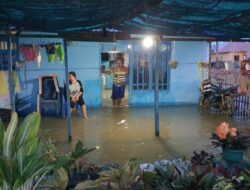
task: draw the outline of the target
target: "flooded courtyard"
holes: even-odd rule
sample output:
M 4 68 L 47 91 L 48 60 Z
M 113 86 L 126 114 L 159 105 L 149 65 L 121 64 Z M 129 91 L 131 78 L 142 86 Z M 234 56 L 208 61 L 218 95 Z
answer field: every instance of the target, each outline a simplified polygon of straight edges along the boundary
M 194 150 L 212 150 L 209 139 L 211 133 L 216 127 L 220 123 L 224 121 L 228 122 L 232 126 L 240 128 L 245 131 L 250 127 L 250 120 L 236 120 L 229 118 L 222 114 L 212 114 L 209 112 L 201 109 L 197 106 L 168 106 L 160 108 L 160 137 L 155 137 L 154 132 L 154 107 L 121 107 L 119 108 L 105 107 L 101 109 L 88 109 L 89 119 L 84 120 L 75 113 L 72 116 L 72 142 L 68 143 L 68 138 L 67 119 L 47 117 L 43 116 L 41 127 L 41 132 L 42 138 L 46 138 L 50 137 L 54 144 L 63 152 L 67 152 L 72 149 L 78 140 L 82 140 L 87 148 L 99 146 L 99 150 L 91 153 L 87 156 L 89 162 L 100 162 L 98 163 L 111 162 L 122 163 L 131 158 L 137 157 L 149 162 L 161 159 L 169 159 L 186 156 L 189 158 Z

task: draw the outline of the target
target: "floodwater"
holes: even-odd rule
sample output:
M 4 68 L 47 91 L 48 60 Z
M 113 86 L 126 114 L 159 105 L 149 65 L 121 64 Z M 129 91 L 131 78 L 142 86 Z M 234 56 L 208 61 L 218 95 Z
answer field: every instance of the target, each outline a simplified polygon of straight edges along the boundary
M 41 127 L 41 134 L 44 139 L 50 137 L 56 146 L 64 152 L 70 151 L 74 146 L 78 140 L 82 140 L 86 147 L 91 147 L 100 146 L 99 150 L 91 153 L 87 156 L 89 162 L 96 162 L 100 163 L 109 162 L 123 163 L 130 158 L 140 158 L 147 162 L 150 162 L 161 159 L 171 159 L 185 156 L 189 158 L 194 150 L 202 150 L 213 151 L 210 145 L 209 136 L 219 123 L 226 121 L 232 126 L 237 126 L 243 130 L 248 131 L 250 128 L 250 120 L 241 120 L 235 121 L 231 118 L 227 118 L 224 114 L 213 114 L 194 105 L 195 106 L 169 106 L 160 108 L 160 137 L 156 137 L 154 131 L 154 107 L 123 107 L 117 108 L 107 107 L 96 109 L 88 109 L 89 120 L 83 120 L 81 116 L 76 114 L 72 114 L 72 142 L 68 143 L 67 123 L 67 119 L 46 117 L 43 117 Z

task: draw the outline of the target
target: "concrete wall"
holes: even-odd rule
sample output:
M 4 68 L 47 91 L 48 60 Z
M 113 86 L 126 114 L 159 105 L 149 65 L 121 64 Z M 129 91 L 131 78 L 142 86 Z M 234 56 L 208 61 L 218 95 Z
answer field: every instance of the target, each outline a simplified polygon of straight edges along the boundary
M 84 86 L 84 91 L 85 99 L 87 107 L 96 107 L 101 105 L 101 86 L 99 66 L 100 58 L 100 49 L 99 43 L 81 42 L 72 42 L 68 44 L 69 71 L 72 70 L 76 71 L 78 80 L 81 80 Z M 64 87 L 65 75 L 65 63 L 56 62 L 50 63 L 48 62 L 45 48 L 42 48 L 42 60 L 41 67 L 37 67 L 36 63 L 31 62 L 26 64 L 26 72 L 23 68 L 19 71 L 19 75 L 22 91 L 17 97 L 18 111 L 21 113 L 25 114 L 36 110 L 38 87 L 38 78 L 40 75 L 57 74 L 60 86 L 60 87 Z M 20 38 L 20 44 L 39 44 L 56 42 L 63 43 L 63 39 L 43 38 Z
M 199 95 L 200 95 L 199 88 L 200 83 L 199 78 L 197 62 L 200 61 L 204 61 L 208 62 L 209 58 L 209 44 L 205 42 L 172 42 L 171 47 L 171 54 L 172 60 L 178 61 L 178 67 L 175 69 L 169 69 L 169 90 L 160 91 L 159 95 L 159 99 L 161 104 L 194 104 L 198 103 Z M 131 105 L 152 105 L 154 102 L 154 91 L 142 90 L 134 90 L 130 89 L 130 99 L 129 101 Z M 138 46 L 139 40 L 137 43 L 129 41 L 118 41 L 117 45 L 117 49 L 125 50 L 126 52 L 128 43 L 134 46 Z M 152 47 L 152 51 L 154 51 Z
M 84 87 L 84 97 L 87 107 L 96 107 L 101 106 L 102 102 L 101 89 L 100 64 L 100 46 L 98 42 L 73 42 L 68 44 L 69 71 L 70 70 L 76 71 L 77 77 L 83 83 Z
M 199 74 L 197 63 L 199 61 L 203 61 L 208 62 L 209 58 L 209 44 L 205 42 L 175 42 L 175 58 L 179 63 L 176 69 L 170 69 L 170 87 L 169 92 L 161 95 L 163 102 L 168 103 L 180 104 L 181 103 L 197 103 L 200 95 L 199 88 L 200 87 Z M 172 42 L 172 58 L 174 51 L 174 45 Z
M 176 42 L 174 46 L 172 42 L 172 58 L 179 62 L 178 68 L 169 70 L 169 89 L 160 92 L 160 100 L 161 104 L 172 104 L 197 103 L 199 95 L 199 82 L 197 61 L 208 61 L 208 43 L 202 42 Z M 83 82 L 85 99 L 87 107 L 100 107 L 102 104 L 101 88 L 100 59 L 100 52 L 103 50 L 108 50 L 113 48 L 115 44 L 109 44 L 94 42 L 70 42 L 68 46 L 69 70 L 76 71 L 78 80 L 79 79 Z M 28 63 L 26 66 L 26 75 L 24 69 L 19 70 L 19 74 L 22 91 L 17 97 L 18 101 L 18 111 L 22 113 L 28 113 L 36 110 L 36 96 L 38 92 L 38 79 L 39 75 L 56 74 L 58 77 L 60 85 L 62 88 L 65 80 L 65 68 L 64 63 L 54 62 L 56 63 L 48 63 L 45 48 L 42 48 L 42 61 L 40 69 L 37 67 L 35 63 Z M 154 91 L 146 91 L 132 90 L 130 87 L 130 105 L 136 105 L 140 104 L 151 105 L 154 101 Z M 20 44 L 39 44 L 53 42 L 63 43 L 62 39 L 45 38 L 20 38 Z M 128 44 L 135 44 L 141 43 L 138 41 L 118 41 L 116 44 L 116 48 L 125 52 L 127 52 Z
M 26 70 L 23 68 L 19 70 L 19 74 L 21 87 L 21 92 L 17 97 L 18 102 L 17 104 L 18 112 L 25 114 L 34 111 L 36 111 L 37 100 L 38 86 L 38 78 L 40 75 L 44 75 L 55 74 L 58 76 L 58 81 L 59 79 L 60 86 L 63 86 L 63 82 L 65 79 L 65 70 L 64 61 L 63 63 L 57 62 L 53 63 L 49 63 L 47 59 L 47 56 L 45 48 L 42 48 L 41 52 L 42 58 L 41 67 L 37 67 L 36 63 L 34 62 L 30 62 L 26 64 Z M 63 43 L 63 39 L 45 38 L 21 38 L 20 37 L 19 42 L 20 45 L 25 44 L 43 44 L 55 42 Z M 23 59 L 20 53 L 20 60 L 24 60 Z

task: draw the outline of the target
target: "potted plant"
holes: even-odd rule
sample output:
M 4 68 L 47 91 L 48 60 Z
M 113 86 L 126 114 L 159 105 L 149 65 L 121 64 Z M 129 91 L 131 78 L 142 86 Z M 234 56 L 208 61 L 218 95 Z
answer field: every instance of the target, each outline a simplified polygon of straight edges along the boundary
M 212 134 L 210 138 L 212 140 L 212 144 L 216 147 L 221 147 L 223 152 L 223 159 L 230 162 L 239 162 L 242 160 L 247 147 L 249 147 L 250 143 L 250 137 L 241 135 L 237 129 L 235 128 L 231 128 L 228 123 L 223 122 L 216 128 L 216 132 L 212 132 Z
M 204 68 L 208 68 L 208 65 L 210 65 L 206 62 L 200 61 L 196 64 L 198 64 L 198 67 L 199 69 Z
M 136 187 L 141 186 L 141 185 L 140 181 L 142 173 L 140 169 L 140 161 L 136 159 L 131 159 L 126 162 L 122 167 L 118 168 L 111 168 L 107 170 L 103 171 L 100 172 L 100 178 L 94 181 L 89 180 L 79 183 L 75 188 L 76 190 L 78 189 L 82 189 L 87 188 L 85 189 L 95 188 L 99 190 L 103 189 L 122 190 L 139 189 Z
M 170 68 L 175 69 L 177 68 L 178 62 L 176 61 L 171 61 L 173 60 L 169 61 L 168 63 L 170 66 Z
M 82 141 L 78 141 L 76 144 L 75 149 L 71 152 L 67 154 L 65 154 L 57 150 L 52 143 L 50 139 L 45 143 L 46 145 L 47 153 L 52 160 L 57 159 L 63 156 L 67 156 L 68 160 L 68 161 L 60 170 L 60 174 L 62 177 L 62 173 L 66 173 L 67 180 L 64 180 L 66 183 L 67 188 L 74 188 L 79 182 L 90 179 L 94 179 L 98 178 L 98 175 L 94 175 L 93 166 L 88 168 L 87 165 L 88 165 L 86 162 L 85 155 L 99 148 L 100 147 L 92 148 L 85 148 Z M 56 173 L 58 172 L 57 170 Z
M 213 155 L 209 155 L 207 152 L 203 151 L 202 151 L 199 153 L 198 154 L 195 150 L 193 153 L 194 154 L 191 158 L 191 162 L 192 164 L 195 168 L 196 172 L 198 175 L 202 175 L 210 171 L 213 158 L 214 158 Z

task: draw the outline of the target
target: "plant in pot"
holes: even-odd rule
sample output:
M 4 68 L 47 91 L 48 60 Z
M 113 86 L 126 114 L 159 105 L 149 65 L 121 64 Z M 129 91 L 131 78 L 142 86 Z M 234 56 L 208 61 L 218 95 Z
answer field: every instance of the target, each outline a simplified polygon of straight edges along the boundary
M 135 189 L 133 190 L 141 189 L 141 177 L 142 173 L 139 166 L 140 166 L 140 161 L 136 159 L 131 159 L 126 162 L 122 167 L 118 168 L 111 168 L 107 170 L 100 172 L 100 178 L 94 181 L 89 180 L 79 183 L 75 188 L 76 190 L 79 189 L 93 189 L 102 189 L 123 190 L 128 190 Z
M 178 64 L 178 62 L 176 61 L 172 60 L 167 63 L 170 65 L 170 68 L 175 69 L 177 68 Z
M 53 171 L 53 172 L 49 177 L 48 175 L 48 179 L 43 181 L 43 185 L 48 186 L 48 185 L 52 186 L 57 187 L 60 189 L 70 188 L 74 188 L 78 183 L 84 180 L 93 179 L 93 177 L 91 176 L 82 169 L 83 166 L 87 165 L 86 161 L 84 156 L 98 148 L 99 147 L 93 148 L 85 148 L 82 141 L 78 141 L 73 151 L 69 153 L 65 154 L 58 150 L 53 144 L 50 139 L 44 142 L 44 143 L 46 147 L 46 152 L 52 161 L 53 160 L 57 159 L 63 156 L 65 156 L 68 158 L 68 162 L 62 167 Z M 96 174 L 94 177 L 96 178 Z
M 208 68 L 208 63 L 206 62 L 200 61 L 196 64 L 198 64 L 198 68 L 200 69 L 204 68 Z
M 54 160 L 50 159 L 44 150 L 44 145 L 38 136 L 39 127 L 40 127 L 41 118 L 39 114 L 34 112 L 25 117 L 21 125 L 18 127 L 18 117 L 16 112 L 14 112 L 11 117 L 11 119 L 6 130 L 2 123 L 0 121 L 0 189 L 6 190 L 10 189 L 21 190 L 27 190 L 36 189 L 46 175 L 52 171 L 60 168 L 68 162 L 68 158 L 64 156 Z
M 65 154 L 61 152 L 52 144 L 51 140 L 45 141 L 47 153 L 48 155 L 52 160 L 57 159 L 63 156 L 65 156 L 68 158 L 68 162 L 58 171 L 58 170 L 54 171 L 54 174 L 57 178 L 58 174 L 59 174 L 61 178 L 66 179 L 60 182 L 62 183 L 66 183 L 67 188 L 74 188 L 78 183 L 82 181 L 87 180 L 92 177 L 87 172 L 83 171 L 83 166 L 87 165 L 85 157 L 86 155 L 87 154 L 93 151 L 99 147 L 93 148 L 85 148 L 82 141 L 78 141 L 73 151 L 67 154 Z M 65 188 L 60 188 L 63 189 Z
M 212 161 L 214 157 L 213 155 L 209 155 L 207 152 L 203 151 L 202 151 L 199 153 L 198 154 L 195 150 L 193 153 L 194 154 L 191 158 L 191 162 L 193 166 L 194 168 L 195 166 L 195 170 L 198 175 L 202 175 L 210 171 L 211 169 Z
M 243 158 L 244 154 L 246 150 L 250 145 L 250 136 L 246 136 L 241 134 L 236 128 L 231 128 L 228 123 L 223 122 L 216 128 L 216 132 L 212 132 L 212 134 L 210 138 L 212 142 L 212 144 L 216 147 L 221 147 L 223 152 L 223 159 L 230 162 L 240 162 Z

